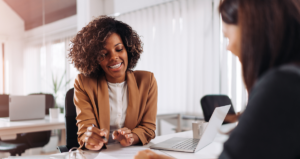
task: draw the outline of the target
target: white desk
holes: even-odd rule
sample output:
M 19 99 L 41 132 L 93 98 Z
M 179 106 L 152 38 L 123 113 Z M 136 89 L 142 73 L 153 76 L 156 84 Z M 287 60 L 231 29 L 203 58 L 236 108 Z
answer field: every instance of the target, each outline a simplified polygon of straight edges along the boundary
M 213 142 L 199 151 L 195 153 L 173 152 L 175 151 L 162 151 L 162 152 L 179 159 L 217 159 L 223 149 L 223 143 L 227 140 L 228 136 L 223 134 L 219 133 Z M 142 147 L 148 148 L 151 144 L 153 144 L 158 143 L 173 137 L 192 137 L 192 131 L 188 131 L 186 132 L 178 133 L 160 136 L 157 137 L 151 141 L 148 145 Z M 59 159 L 63 159 L 67 158 L 68 153 L 58 153 L 60 154 L 34 156 L 9 157 L 9 159 Z M 222 132 L 227 132 L 233 128 L 237 124 L 226 124 L 228 125 L 223 125 L 221 129 Z M 90 156 L 97 156 L 98 152 L 93 152 L 89 151 L 88 153 L 95 154 Z M 115 146 L 113 145 L 109 145 L 108 148 L 111 146 Z M 90 159 L 92 158 L 88 158 L 86 159 Z
M 53 120 L 49 120 L 49 116 L 46 116 L 45 119 L 35 120 L 15 121 L 8 121 L 7 118 L 0 118 L 0 138 L 3 140 L 15 139 L 17 134 L 22 133 L 32 132 L 43 131 L 58 129 L 65 129 L 65 121 L 64 114 L 60 114 L 58 119 Z

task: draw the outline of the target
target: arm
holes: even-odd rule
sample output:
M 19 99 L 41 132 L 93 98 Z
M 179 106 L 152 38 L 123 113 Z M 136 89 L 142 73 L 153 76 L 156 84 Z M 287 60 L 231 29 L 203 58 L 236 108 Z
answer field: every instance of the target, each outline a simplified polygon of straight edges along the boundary
M 76 116 L 78 131 L 77 133 L 78 137 L 78 142 L 81 148 L 84 146 L 87 141 L 90 142 L 96 142 L 90 137 L 95 136 L 92 138 L 102 138 L 97 136 L 101 135 L 93 132 L 97 132 L 100 130 L 97 128 L 93 128 L 94 131 L 89 131 L 91 132 L 87 133 L 88 132 L 87 128 L 89 127 L 91 128 L 93 124 L 98 125 L 96 121 L 93 108 L 89 97 L 85 91 L 82 79 L 81 80 L 81 75 L 78 75 L 76 79 L 75 78 L 74 91 L 74 105 L 76 106 L 77 118 Z M 88 145 L 86 148 L 91 149 Z
M 297 150 L 300 146 L 300 128 L 299 124 L 300 120 L 299 114 L 300 110 L 300 100 L 299 96 L 300 92 L 300 78 L 293 75 L 282 72 L 274 72 L 258 81 L 250 95 L 248 106 L 245 111 L 241 116 L 238 126 L 233 130 L 228 140 L 224 145 L 224 149 L 219 159 L 241 159 L 239 158 L 248 159 L 261 159 L 270 158 L 274 159 L 291 158 L 296 158 L 296 156 L 300 156 L 299 150 Z
M 145 110 L 143 116 L 143 118 L 137 127 L 132 130 L 132 133 L 136 135 L 139 139 L 142 144 L 144 145 L 149 143 L 149 141 L 155 137 L 156 122 L 157 108 L 157 83 L 155 78 L 153 74 L 151 74 L 151 78 L 150 87 L 149 91 L 146 105 Z

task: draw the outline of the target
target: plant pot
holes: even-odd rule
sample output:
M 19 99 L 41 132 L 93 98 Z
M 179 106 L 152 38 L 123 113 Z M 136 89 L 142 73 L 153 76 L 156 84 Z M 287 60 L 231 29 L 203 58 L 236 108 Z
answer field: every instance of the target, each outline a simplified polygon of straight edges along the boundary
M 54 119 L 58 119 L 59 118 L 60 110 L 59 108 L 49 108 L 49 116 L 50 120 Z

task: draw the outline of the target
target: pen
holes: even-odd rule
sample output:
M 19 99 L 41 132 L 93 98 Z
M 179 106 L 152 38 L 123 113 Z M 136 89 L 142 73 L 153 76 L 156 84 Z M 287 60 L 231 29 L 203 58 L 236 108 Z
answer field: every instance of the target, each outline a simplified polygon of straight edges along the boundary
M 102 136 L 103 139 L 106 143 L 107 141 L 107 140 L 105 136 Z M 93 127 L 97 127 L 93 124 L 92 125 Z

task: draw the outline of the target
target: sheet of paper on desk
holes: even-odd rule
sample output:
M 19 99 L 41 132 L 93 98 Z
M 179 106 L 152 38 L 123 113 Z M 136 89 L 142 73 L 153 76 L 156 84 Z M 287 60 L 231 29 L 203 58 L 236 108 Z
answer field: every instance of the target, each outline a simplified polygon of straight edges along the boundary
M 123 147 L 118 144 L 119 145 L 108 145 L 108 148 L 104 150 L 101 151 L 95 159 L 104 159 L 102 158 L 109 159 L 133 159 L 135 155 L 136 155 L 138 151 L 140 151 L 148 149 L 141 146 L 137 146 Z M 155 150 L 151 150 L 159 154 L 163 154 L 165 155 L 167 154 L 160 152 L 162 151 Z

